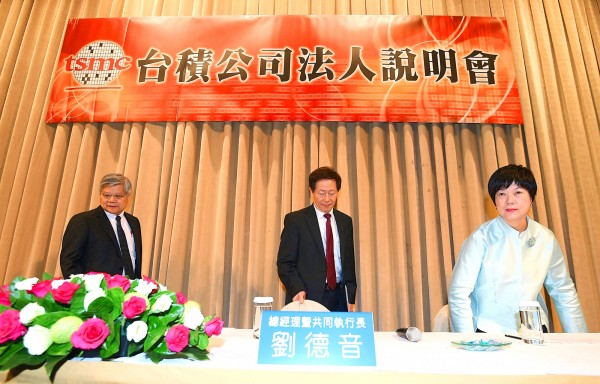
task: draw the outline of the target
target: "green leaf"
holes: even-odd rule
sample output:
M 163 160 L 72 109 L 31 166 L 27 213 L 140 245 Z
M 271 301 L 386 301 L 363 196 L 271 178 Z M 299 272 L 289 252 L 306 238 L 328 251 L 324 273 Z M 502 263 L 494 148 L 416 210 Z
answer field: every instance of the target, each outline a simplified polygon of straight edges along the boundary
M 191 347 L 187 347 L 180 352 L 176 353 L 168 351 L 168 353 L 161 353 L 153 352 L 156 358 L 151 361 L 157 363 L 161 360 L 167 359 L 182 358 L 187 358 L 197 360 L 209 360 L 209 352 L 205 350 L 201 350 L 196 348 Z
M 124 296 L 123 290 L 119 287 L 115 287 L 107 291 L 107 297 L 112 301 L 114 305 L 111 317 L 116 320 L 121 314 L 124 300 Z
M 159 340 L 164 336 L 166 331 L 166 327 L 159 318 L 155 317 L 150 317 L 148 324 L 148 333 L 144 342 L 144 351 L 146 352 L 150 351 Z
M 49 355 L 49 356 L 58 357 L 63 357 L 68 355 L 73 349 L 73 345 L 70 343 L 64 343 L 62 344 L 52 344 L 45 353 Z
M 121 328 L 120 323 L 116 323 L 107 323 L 108 327 L 109 327 L 110 333 L 102 347 L 100 351 L 100 356 L 104 359 L 109 358 L 116 354 L 119 350 L 121 337 L 120 332 Z
M 208 336 L 204 333 L 200 333 L 198 343 L 195 345 L 199 346 L 197 347 L 203 350 L 207 348 L 209 344 L 209 340 Z
M 129 341 L 128 345 L 127 356 L 132 356 L 142 351 L 143 347 L 143 343 L 137 343 L 130 341 Z
M 189 342 L 190 345 L 197 345 L 197 344 L 199 340 L 199 333 L 200 333 L 198 329 L 196 329 L 190 331 Z
M 46 272 L 44 272 L 42 276 L 42 281 L 47 280 L 51 280 L 55 278 L 50 274 L 51 273 Z
M 53 381 L 57 370 L 67 359 L 69 355 L 64 355 L 62 356 L 49 356 L 47 360 L 46 359 L 45 369 L 47 374 L 51 381 Z
M 155 363 L 157 363 L 164 359 L 178 357 L 176 356 L 183 357 L 177 353 L 170 351 L 167 346 L 166 341 L 163 339 L 158 345 L 149 352 L 147 352 L 147 356 Z
M 163 355 L 163 358 L 167 356 L 173 355 L 176 353 L 169 350 L 167 344 L 165 340 L 161 340 L 161 342 L 152 350 L 156 353 Z
M 69 316 L 73 316 L 73 314 L 67 311 L 62 311 L 58 312 L 53 312 L 40 315 L 34 318 L 32 322 L 33 325 L 39 325 L 44 327 L 49 328 L 60 319 Z
M 6 345 L 9 347 L 5 349 L 0 356 L 0 370 L 5 370 L 4 366 L 10 361 L 14 359 L 14 357 L 17 353 L 25 348 L 22 339 L 18 341 Z
M 172 304 L 170 309 L 166 312 L 160 313 L 156 313 L 149 316 L 154 318 L 154 316 L 159 317 L 164 325 L 168 326 L 174 323 L 182 321 L 183 311 L 183 305 L 179 304 Z
M 191 347 L 187 347 L 179 354 L 183 354 L 187 357 L 199 360 L 208 360 L 209 358 L 209 352 L 204 349 L 199 349 Z
M 50 292 L 39 301 L 40 305 L 45 308 L 46 312 L 66 311 L 68 309 L 63 306 L 55 301 Z
M 180 321 L 181 318 L 182 320 L 184 307 L 183 304 L 173 304 L 165 316 L 166 320 L 169 324 L 175 321 Z
M 75 293 L 72 298 L 70 306 L 70 311 L 74 314 L 83 318 L 89 317 L 84 308 L 84 301 L 86 293 L 85 289 L 83 284 Z
M 28 304 L 34 302 L 38 302 L 38 298 L 35 295 L 28 293 L 24 290 L 15 290 L 10 293 L 10 300 L 14 308 L 20 310 L 24 308 Z
M 150 358 L 153 363 L 158 364 L 163 358 L 162 356 L 156 353 L 152 352 L 146 352 L 148 358 Z
M 46 359 L 45 354 L 39 355 L 30 355 L 26 349 L 22 348 L 15 353 L 11 358 L 2 365 L 2 369 L 5 370 L 11 369 L 22 365 L 25 366 L 34 366 L 41 365 Z
M 111 299 L 107 297 L 98 297 L 89 305 L 87 313 L 102 319 L 107 323 L 111 323 L 115 321 L 117 317 L 113 317 L 113 311 L 115 306 Z

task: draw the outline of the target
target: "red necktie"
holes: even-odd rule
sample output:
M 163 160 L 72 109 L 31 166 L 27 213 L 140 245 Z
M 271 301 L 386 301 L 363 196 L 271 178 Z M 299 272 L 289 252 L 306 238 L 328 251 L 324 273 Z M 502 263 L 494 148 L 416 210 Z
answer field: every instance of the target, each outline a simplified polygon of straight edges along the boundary
M 333 235 L 330 218 L 331 218 L 331 214 L 327 213 L 323 215 L 327 219 L 326 226 L 326 251 L 327 273 L 327 279 L 328 285 L 330 289 L 334 289 L 336 285 L 336 276 L 334 256 Z

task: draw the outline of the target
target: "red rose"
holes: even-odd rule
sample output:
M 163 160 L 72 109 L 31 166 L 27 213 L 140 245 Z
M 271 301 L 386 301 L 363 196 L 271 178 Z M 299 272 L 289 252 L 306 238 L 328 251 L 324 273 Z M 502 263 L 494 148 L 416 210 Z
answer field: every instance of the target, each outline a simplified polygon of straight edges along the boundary
M 105 272 L 91 271 L 90 271 L 85 274 L 86 275 L 95 275 L 100 274 L 104 275 L 105 279 L 107 279 L 111 277 L 111 275 Z
M 106 279 L 108 289 L 118 287 L 122 288 L 123 292 L 126 293 L 129 289 L 131 285 L 131 284 L 130 280 L 126 277 L 122 275 L 113 275 L 115 276 L 110 276 Z
M 125 318 L 130 319 L 134 318 L 138 316 L 143 313 L 146 309 L 146 302 L 143 298 L 136 296 L 132 296 L 131 298 L 123 303 L 123 314 Z
M 20 322 L 18 310 L 11 309 L 5 311 L 0 314 L 0 345 L 10 340 L 15 340 L 24 335 L 27 331 L 26 327 Z
M 10 297 L 10 292 L 8 284 L 6 284 L 0 288 L 0 305 L 3 305 L 9 307 L 11 306 Z
M 42 298 L 46 296 L 46 294 L 52 290 L 51 284 L 53 280 L 42 280 L 44 281 L 40 281 L 34 285 L 33 286 L 31 290 L 31 294 L 32 293 L 37 297 Z
M 110 331 L 106 323 L 102 320 L 98 318 L 93 318 L 85 321 L 71 336 L 71 341 L 74 347 L 83 350 L 90 350 L 99 348 L 109 335 Z
M 51 290 L 54 300 L 63 304 L 69 304 L 75 292 L 79 289 L 80 285 L 66 281 L 56 289 Z
M 172 327 L 168 330 L 165 339 L 168 349 L 173 352 L 179 352 L 183 350 L 188 344 L 190 331 L 186 326 L 180 324 Z
M 210 337 L 214 335 L 218 336 L 219 334 L 220 336 L 224 323 L 220 318 L 216 317 L 212 319 L 206 324 L 204 329 L 207 336 Z
M 177 304 L 185 304 L 188 300 L 184 295 L 183 293 L 179 292 L 177 292 L 176 295 L 177 300 Z

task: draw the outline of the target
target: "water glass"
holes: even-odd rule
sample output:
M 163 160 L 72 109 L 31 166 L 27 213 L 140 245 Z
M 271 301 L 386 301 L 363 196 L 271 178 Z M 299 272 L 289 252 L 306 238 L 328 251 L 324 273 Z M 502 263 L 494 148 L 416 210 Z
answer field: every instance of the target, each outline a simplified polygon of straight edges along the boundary
M 543 344 L 543 333 L 541 315 L 541 310 L 539 302 L 535 301 L 524 301 L 519 304 L 519 310 L 521 325 L 520 330 L 521 336 L 524 342 L 530 344 Z
M 260 329 L 262 316 L 262 312 L 266 310 L 272 310 L 273 302 L 273 297 L 255 297 L 253 302 L 254 302 L 253 330 L 253 336 L 258 339 L 260 335 Z

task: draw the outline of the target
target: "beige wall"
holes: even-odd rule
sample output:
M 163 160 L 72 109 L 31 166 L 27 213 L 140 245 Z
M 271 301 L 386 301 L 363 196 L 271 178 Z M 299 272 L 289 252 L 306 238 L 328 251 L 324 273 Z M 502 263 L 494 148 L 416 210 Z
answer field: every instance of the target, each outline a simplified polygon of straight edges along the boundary
M 497 167 L 514 161 L 532 167 L 540 187 L 532 215 L 555 232 L 566 255 L 591 331 L 600 332 L 600 128 L 600 78 L 597 53 L 600 49 L 600 6 L 597 0 L 526 1 L 518 0 L 452 0 L 430 1 L 396 0 L 270 0 L 161 1 L 143 0 L 0 0 L 0 275 L 5 283 L 18 275 L 39 276 L 46 270 L 59 276 L 58 259 L 62 234 L 68 219 L 75 213 L 98 205 L 96 185 L 105 172 L 122 171 L 132 179 L 135 191 L 128 210 L 140 218 L 144 237 L 143 272 L 200 302 L 205 313 L 220 313 L 231 327 L 249 327 L 252 297 L 273 294 L 279 307 L 285 298 L 276 275 L 275 262 L 283 214 L 309 204 L 306 181 L 309 170 L 322 165 L 336 166 L 344 180 L 338 208 L 354 217 L 359 276 L 358 310 L 373 312 L 378 331 L 413 325 L 429 330 L 435 313 L 446 301 L 446 289 L 461 242 L 481 223 L 496 214 L 485 189 L 488 177 Z M 210 123 L 44 124 L 45 108 L 66 22 L 70 18 L 178 15 L 197 16 L 248 14 L 338 14 L 465 15 L 506 17 L 509 26 L 525 122 L 524 126 L 382 123 L 270 123 L 236 122 Z

